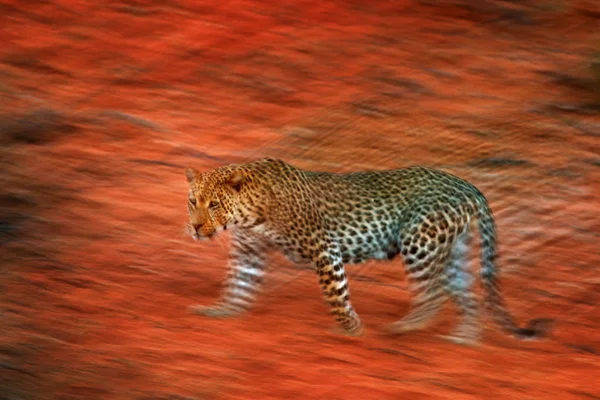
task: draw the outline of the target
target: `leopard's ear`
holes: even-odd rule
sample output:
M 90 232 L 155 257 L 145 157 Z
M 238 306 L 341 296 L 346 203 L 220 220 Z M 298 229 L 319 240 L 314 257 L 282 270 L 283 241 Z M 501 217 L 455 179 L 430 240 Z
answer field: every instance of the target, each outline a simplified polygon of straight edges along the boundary
M 233 189 L 238 192 L 240 191 L 243 184 L 246 179 L 246 177 L 243 171 L 239 170 L 234 170 L 226 181 L 225 183 L 231 187 Z
M 185 173 L 188 183 L 192 183 L 196 178 L 199 174 L 199 173 L 196 169 L 192 168 L 186 168 L 185 171 Z

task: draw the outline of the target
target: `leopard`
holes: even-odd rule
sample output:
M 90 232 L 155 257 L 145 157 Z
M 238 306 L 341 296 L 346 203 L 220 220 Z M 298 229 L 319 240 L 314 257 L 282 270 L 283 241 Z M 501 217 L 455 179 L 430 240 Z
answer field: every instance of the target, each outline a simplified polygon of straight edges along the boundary
M 482 336 L 481 312 L 486 310 L 502 331 L 517 338 L 532 339 L 546 336 L 552 323 L 550 318 L 533 319 L 524 327 L 519 326 L 507 309 L 500 289 L 497 259 L 496 226 L 488 201 L 474 185 L 452 174 L 428 166 L 412 166 L 389 170 L 373 170 L 344 173 L 304 170 L 277 158 L 267 157 L 245 163 L 229 164 L 203 172 L 193 167 L 184 168 L 189 187 L 188 200 L 189 221 L 187 227 L 194 240 L 209 240 L 226 230 L 230 231 L 229 264 L 227 274 L 220 297 L 214 304 L 189 306 L 193 313 L 213 317 L 229 317 L 241 314 L 252 308 L 263 285 L 268 255 L 275 250 L 281 252 L 292 262 L 310 265 L 316 274 L 324 298 L 337 325 L 334 330 L 352 336 L 363 336 L 364 327 L 351 302 L 349 282 L 345 266 L 373 260 L 389 261 L 401 258 L 411 297 L 408 310 L 402 318 L 389 326 L 389 333 L 400 334 L 425 328 L 448 299 L 457 307 L 459 321 L 450 334 L 441 336 L 457 344 L 478 345 Z M 469 267 L 468 258 L 474 229 L 479 232 L 481 270 L 479 275 L 483 288 L 483 301 L 479 300 L 474 285 L 476 279 Z

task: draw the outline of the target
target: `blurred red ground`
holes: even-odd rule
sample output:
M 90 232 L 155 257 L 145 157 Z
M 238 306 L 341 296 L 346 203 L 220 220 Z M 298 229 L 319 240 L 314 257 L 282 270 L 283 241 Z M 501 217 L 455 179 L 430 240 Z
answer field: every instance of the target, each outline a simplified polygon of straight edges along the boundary
M 0 1 L 0 240 L 0 399 L 501 399 L 600 399 L 599 291 L 600 89 L 592 67 L 600 49 L 600 5 L 595 1 L 331 1 L 262 2 L 256 1 Z M 189 314 L 186 307 L 215 300 L 225 273 L 227 238 L 197 245 L 184 233 L 187 188 L 182 169 L 189 164 L 201 169 L 273 155 L 302 167 L 334 171 L 389 168 L 420 164 L 433 165 L 471 180 L 487 195 L 498 218 L 505 297 L 518 320 L 547 316 L 558 320 L 552 338 L 537 342 L 518 342 L 490 328 L 480 348 L 464 348 L 437 338 L 455 323 L 450 307 L 428 331 L 389 337 L 384 328 L 404 315 L 409 301 L 400 261 L 349 267 L 354 303 L 368 329 L 365 338 L 337 336 L 313 274 L 276 257 L 272 262 L 272 273 L 257 307 L 242 319 L 214 320 Z

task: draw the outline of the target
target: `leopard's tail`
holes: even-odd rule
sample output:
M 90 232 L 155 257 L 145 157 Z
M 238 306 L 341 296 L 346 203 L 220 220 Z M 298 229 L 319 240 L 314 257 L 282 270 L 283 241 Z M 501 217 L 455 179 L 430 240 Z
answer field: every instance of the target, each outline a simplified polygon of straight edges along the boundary
M 527 326 L 523 327 L 518 326 L 505 306 L 500 287 L 498 272 L 495 262 L 497 256 L 496 249 L 496 233 L 495 224 L 491 210 L 484 198 L 482 196 L 477 214 L 478 228 L 481 240 L 481 275 L 484 295 L 483 299 L 485 308 L 492 316 L 495 322 L 506 332 L 520 339 L 532 339 L 547 336 L 552 326 L 553 321 L 549 319 L 535 319 L 528 322 Z

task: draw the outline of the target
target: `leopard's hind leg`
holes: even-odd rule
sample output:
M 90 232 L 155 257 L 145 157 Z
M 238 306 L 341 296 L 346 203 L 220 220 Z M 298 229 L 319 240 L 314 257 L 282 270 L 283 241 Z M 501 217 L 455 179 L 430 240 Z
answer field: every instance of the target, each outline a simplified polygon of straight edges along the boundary
M 471 243 L 471 238 L 468 226 L 466 226 L 463 232 L 459 234 L 452 246 L 449 258 L 445 268 L 445 290 L 456 305 L 460 316 L 460 322 L 450 335 L 442 336 L 446 339 L 459 344 L 472 345 L 477 344 L 481 335 L 481 326 L 479 318 L 479 310 L 478 301 L 473 286 L 475 280 L 473 274 L 469 271 L 468 256 Z
M 408 314 L 392 325 L 390 329 L 392 333 L 401 333 L 424 328 L 436 315 L 447 298 L 447 293 L 444 288 L 445 284 L 444 270 L 450 251 L 450 247 L 446 239 L 450 234 L 448 224 L 441 223 L 437 224 L 425 219 L 406 230 L 402 237 L 401 252 L 405 267 L 407 277 L 410 283 L 410 289 L 413 294 L 413 297 Z M 440 241 L 440 236 L 445 241 Z

